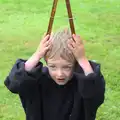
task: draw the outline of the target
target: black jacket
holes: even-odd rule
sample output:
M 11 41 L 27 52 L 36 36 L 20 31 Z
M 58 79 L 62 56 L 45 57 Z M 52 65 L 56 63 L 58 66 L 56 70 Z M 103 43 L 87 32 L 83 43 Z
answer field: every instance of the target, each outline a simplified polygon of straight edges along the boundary
M 96 114 L 98 107 L 104 102 L 105 82 L 103 76 L 100 71 L 100 65 L 90 61 L 90 63 L 94 71 L 94 73 L 92 73 L 87 76 L 85 76 L 82 69 L 79 65 L 77 66 L 73 76 L 71 80 L 66 85 L 62 86 L 57 85 L 51 78 L 49 74 L 48 70 L 45 66 L 44 68 L 43 65 L 40 61 L 39 64 L 30 72 L 26 72 L 24 66 L 25 60 L 21 59 L 17 60 L 12 69 L 10 73 L 7 77 L 4 83 L 5 83 L 6 87 L 13 93 L 17 93 L 20 97 L 24 110 L 26 114 L 26 120 L 95 120 Z

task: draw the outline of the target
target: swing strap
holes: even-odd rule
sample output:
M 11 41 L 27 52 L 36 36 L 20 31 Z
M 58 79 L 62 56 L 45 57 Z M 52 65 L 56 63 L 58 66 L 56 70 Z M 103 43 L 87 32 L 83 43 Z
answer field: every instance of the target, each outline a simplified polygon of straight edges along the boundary
M 48 27 L 47 34 L 51 34 L 53 24 L 54 20 L 54 18 L 56 11 L 58 0 L 54 0 L 53 4 L 50 18 Z M 71 9 L 70 2 L 69 0 L 64 0 L 66 1 L 66 5 L 68 14 L 70 27 L 72 34 L 75 34 L 75 30 L 74 25 L 72 13 Z

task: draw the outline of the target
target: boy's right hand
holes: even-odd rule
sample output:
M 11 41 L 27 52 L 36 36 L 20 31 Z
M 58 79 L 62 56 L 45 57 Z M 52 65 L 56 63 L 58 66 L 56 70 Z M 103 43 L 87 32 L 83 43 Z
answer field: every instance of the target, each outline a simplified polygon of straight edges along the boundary
M 46 35 L 45 38 L 44 36 L 40 43 L 35 53 L 26 61 L 25 66 L 25 70 L 27 71 L 31 71 L 38 63 L 41 58 L 43 58 L 47 51 L 51 48 L 52 44 L 50 37 L 51 39 L 50 35 Z
M 42 40 L 41 40 L 39 45 L 35 53 L 37 53 L 35 54 L 39 56 L 39 58 L 43 58 L 46 53 L 51 47 L 52 46 L 51 41 L 50 35 L 45 35 L 47 36 L 44 36 Z

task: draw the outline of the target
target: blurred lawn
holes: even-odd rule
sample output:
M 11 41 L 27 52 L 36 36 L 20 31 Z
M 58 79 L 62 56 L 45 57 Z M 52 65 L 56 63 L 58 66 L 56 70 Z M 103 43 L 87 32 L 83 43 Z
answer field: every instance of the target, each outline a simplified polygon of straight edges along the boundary
M 97 116 L 97 120 L 120 120 L 120 101 L 119 103 L 120 97 L 120 62 L 120 0 L 71 0 L 72 9 L 74 18 L 75 26 L 77 34 L 80 34 L 85 41 L 85 45 L 88 58 L 93 59 L 100 63 L 102 67 L 102 71 L 105 77 L 107 85 L 106 92 L 106 96 L 105 103 L 99 108 Z M 10 93 L 3 85 L 4 80 L 17 58 L 22 58 L 26 59 L 30 57 L 37 47 L 40 41 L 40 39 L 44 32 L 46 32 L 48 24 L 50 14 L 53 0 L 45 0 L 47 1 L 41 0 L 0 0 L 0 57 L 1 55 L 0 62 L 0 120 L 24 120 L 24 113 L 21 106 L 18 96 Z M 66 9 L 64 0 L 59 0 L 58 6 L 53 29 L 55 30 L 59 28 L 69 26 L 68 22 Z

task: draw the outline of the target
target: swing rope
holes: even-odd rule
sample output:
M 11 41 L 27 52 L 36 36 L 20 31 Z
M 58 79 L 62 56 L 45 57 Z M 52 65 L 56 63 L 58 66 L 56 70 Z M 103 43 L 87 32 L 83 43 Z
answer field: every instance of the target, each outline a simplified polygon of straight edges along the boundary
M 54 20 L 54 18 L 56 11 L 58 0 L 54 0 L 52 8 L 51 15 L 49 20 L 48 31 L 47 29 L 47 34 L 51 34 L 53 24 Z M 69 0 L 65 0 L 66 4 L 66 6 L 68 14 L 69 21 L 70 27 L 72 34 L 75 34 L 75 31 L 73 19 L 71 8 L 70 1 Z

